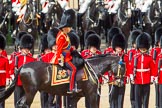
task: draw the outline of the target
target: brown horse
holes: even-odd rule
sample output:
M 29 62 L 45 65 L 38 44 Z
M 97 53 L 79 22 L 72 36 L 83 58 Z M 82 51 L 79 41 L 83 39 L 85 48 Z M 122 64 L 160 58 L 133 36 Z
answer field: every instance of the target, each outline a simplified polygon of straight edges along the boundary
M 18 74 L 20 74 L 20 76 L 25 92 L 25 96 L 22 97 L 18 103 L 18 108 L 30 108 L 34 98 L 37 91 L 43 91 L 52 94 L 68 96 L 67 92 L 69 84 L 64 84 L 55 86 L 51 86 L 52 69 L 52 65 L 47 63 L 41 62 L 35 61 L 37 62 L 33 62 L 26 64 L 19 69 L 15 74 L 15 78 L 13 82 L 8 89 L 2 92 L 0 92 L 0 102 L 4 100 L 10 96 L 14 90 L 17 79 Z M 82 75 L 83 74 L 78 71 L 76 77 L 77 83 L 77 87 L 83 90 L 82 91 L 76 94 L 74 94 L 70 95 L 70 100 L 68 108 L 77 108 L 77 103 L 81 97 L 85 96 L 88 100 L 90 103 L 91 108 L 100 108 L 97 104 L 98 88 L 98 77 L 103 74 L 107 71 L 110 70 L 115 73 L 116 76 L 118 72 L 120 72 L 120 76 L 124 76 L 125 70 L 125 66 L 118 63 L 121 58 L 117 56 L 105 55 L 98 55 L 100 56 L 93 57 L 89 59 L 87 59 L 84 63 L 84 67 L 86 70 L 87 75 L 89 80 L 85 81 L 81 81 Z M 75 55 L 73 61 L 74 65 L 78 63 L 78 61 L 82 61 L 82 60 L 78 54 L 74 53 Z M 78 66 L 80 65 L 76 65 L 77 69 L 81 70 L 84 68 Z M 118 71 L 118 70 L 120 66 L 118 65 L 121 65 L 120 71 Z M 78 59 L 78 55 L 79 57 L 81 59 Z

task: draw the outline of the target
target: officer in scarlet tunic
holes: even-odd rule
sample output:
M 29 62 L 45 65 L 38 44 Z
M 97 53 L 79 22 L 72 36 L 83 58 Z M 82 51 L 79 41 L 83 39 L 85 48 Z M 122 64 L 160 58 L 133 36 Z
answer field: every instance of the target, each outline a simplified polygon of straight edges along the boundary
M 33 59 L 31 52 L 30 54 L 30 50 L 33 48 L 34 42 L 34 41 L 33 37 L 29 34 L 24 34 L 20 41 L 20 50 L 21 50 L 20 54 L 16 56 L 14 61 L 12 62 L 14 67 L 11 67 L 11 72 L 12 76 L 14 73 L 14 69 L 17 68 L 17 69 L 21 67 L 23 65 L 27 63 L 35 61 L 34 57 Z M 20 75 L 19 74 L 17 84 L 15 89 L 14 96 L 14 104 L 16 108 L 16 104 L 21 97 L 24 96 L 24 92 L 25 93 L 23 88 L 22 83 L 20 79 Z M 17 61 L 17 64 L 14 63 Z
M 7 57 L 5 56 L 4 56 L 3 52 L 5 48 L 6 44 L 6 40 L 4 36 L 1 34 L 0 35 L 0 92 L 4 90 L 7 85 L 8 87 L 10 79 L 9 72 L 9 62 Z M 0 104 L 0 108 L 5 108 L 5 101 L 2 101 Z
M 69 91 L 66 93 L 72 94 L 70 93 L 82 91 L 78 89 L 74 89 L 74 81 L 77 69 L 76 71 L 76 69 L 75 65 L 71 62 L 72 58 L 71 53 L 71 45 L 69 37 L 67 34 L 68 33 L 72 30 L 72 27 L 75 27 L 76 23 L 75 25 L 76 19 L 76 12 L 72 9 L 67 9 L 69 10 L 65 10 L 61 19 L 61 20 L 60 24 L 58 28 L 60 29 L 56 37 L 56 44 L 57 48 L 56 57 L 54 61 L 54 64 L 58 64 L 63 65 L 64 63 L 66 67 L 71 71 L 70 74 L 71 72 L 70 79 L 70 84 Z
M 150 82 L 151 84 L 154 80 L 154 77 L 156 77 L 155 67 L 155 63 L 153 61 L 152 57 L 148 54 L 148 50 L 149 50 L 151 44 L 150 39 L 150 35 L 144 32 L 137 37 L 136 42 L 137 48 L 140 52 L 133 56 L 131 65 L 130 74 L 131 83 L 133 83 L 135 88 L 135 108 L 148 108 L 149 103 L 150 89 Z

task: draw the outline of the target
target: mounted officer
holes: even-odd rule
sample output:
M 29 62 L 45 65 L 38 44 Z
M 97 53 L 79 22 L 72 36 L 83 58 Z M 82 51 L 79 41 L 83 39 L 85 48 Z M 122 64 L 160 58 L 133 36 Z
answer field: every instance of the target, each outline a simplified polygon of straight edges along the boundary
M 59 31 L 56 37 L 56 47 L 57 45 L 56 57 L 54 61 L 54 64 L 60 64 L 61 66 L 65 65 L 70 71 L 71 75 L 70 76 L 70 84 L 69 91 L 67 93 L 71 94 L 75 92 L 79 92 L 82 90 L 78 89 L 74 89 L 74 82 L 76 81 L 74 81 L 77 69 L 76 68 L 72 62 L 71 63 L 72 58 L 71 53 L 71 45 L 69 36 L 67 35 L 72 29 L 72 28 L 76 26 L 75 24 L 76 22 L 76 12 L 72 9 L 67 9 L 69 10 L 65 10 L 61 19 L 60 25 L 58 26 L 59 30 Z

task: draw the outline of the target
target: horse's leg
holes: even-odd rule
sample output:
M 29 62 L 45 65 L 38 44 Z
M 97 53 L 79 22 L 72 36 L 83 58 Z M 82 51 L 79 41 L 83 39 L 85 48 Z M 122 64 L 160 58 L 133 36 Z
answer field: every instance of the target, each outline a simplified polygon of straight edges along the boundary
M 98 98 L 99 94 L 96 93 L 98 92 L 92 92 L 91 95 L 86 96 L 86 98 L 88 98 L 90 106 L 90 108 L 99 108 Z
M 77 108 L 77 102 L 79 101 L 80 97 L 76 96 L 75 97 L 71 96 L 68 96 L 68 107 L 66 108 Z

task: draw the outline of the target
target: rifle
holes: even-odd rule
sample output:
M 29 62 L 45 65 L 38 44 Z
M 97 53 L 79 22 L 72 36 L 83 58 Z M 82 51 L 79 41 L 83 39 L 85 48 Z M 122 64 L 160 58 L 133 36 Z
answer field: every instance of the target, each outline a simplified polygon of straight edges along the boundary
M 161 59 L 159 59 L 158 64 L 158 78 L 160 74 L 161 61 Z
M 18 68 L 18 56 L 15 56 L 15 63 L 14 67 L 15 65 L 14 74 L 18 73 L 17 72 Z
M 156 61 L 157 52 L 158 51 L 154 50 L 153 55 L 153 60 Z
M 136 71 L 137 67 L 137 57 L 135 57 L 134 62 L 134 69 L 133 73 L 134 79 L 136 77 L 136 73 L 137 69 Z
M 133 54 L 133 52 L 130 52 L 129 57 L 129 62 L 131 62 Z

